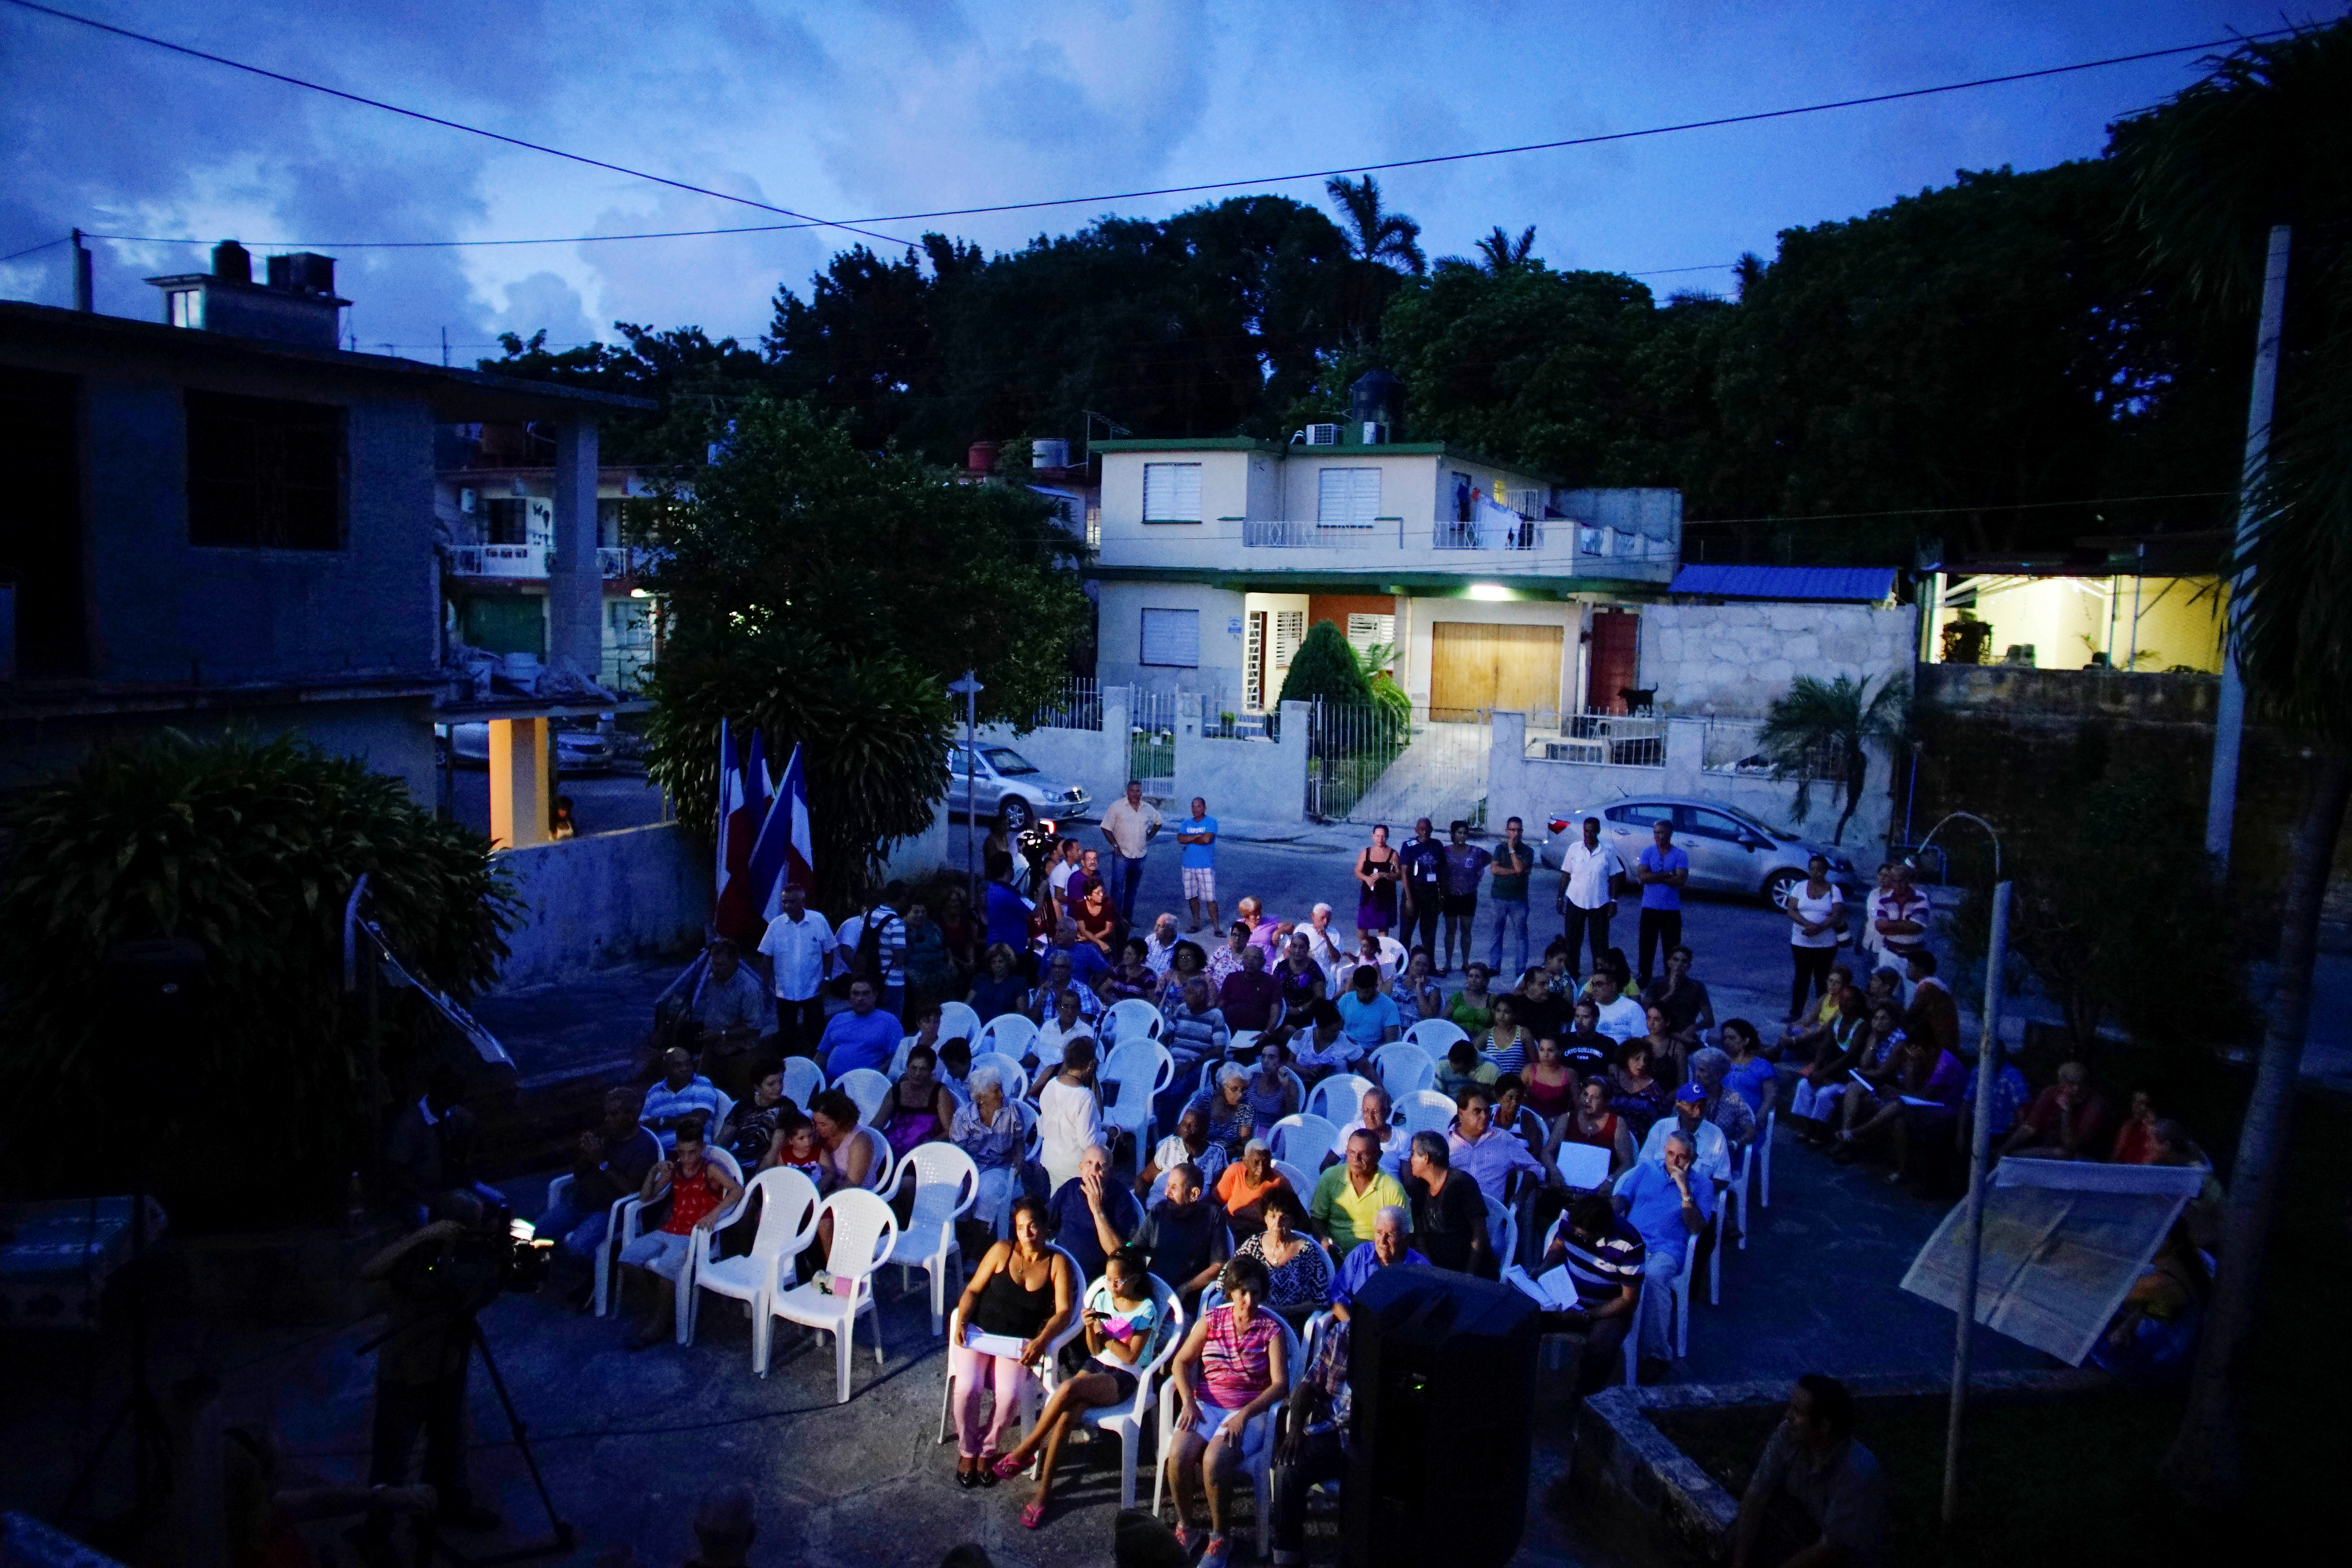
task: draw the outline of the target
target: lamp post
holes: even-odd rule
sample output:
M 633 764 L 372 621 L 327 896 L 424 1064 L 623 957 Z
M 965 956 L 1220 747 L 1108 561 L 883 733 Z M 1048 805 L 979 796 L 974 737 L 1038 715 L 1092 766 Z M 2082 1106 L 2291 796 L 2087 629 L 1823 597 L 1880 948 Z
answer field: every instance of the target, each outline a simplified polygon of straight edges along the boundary
M 948 687 L 950 693 L 963 698 L 966 708 L 966 851 L 968 895 L 972 910 L 983 910 L 974 856 L 975 833 L 976 742 L 976 698 L 985 688 L 976 678 L 976 671 L 968 668 L 964 676 Z
M 1997 1077 L 2002 991 L 2002 966 L 2012 885 L 2002 875 L 2000 842 L 1997 831 L 1983 818 L 1963 812 L 1949 814 L 1933 826 L 1918 847 L 1923 851 L 1945 825 L 1961 819 L 1982 827 L 1992 840 L 1996 882 L 1992 892 L 1984 995 L 1970 1142 L 1971 1154 L 1965 1223 L 1965 1242 L 1957 1318 L 1941 1510 L 1947 1528 L 1958 1521 L 1959 1507 L 1959 1454 L 1971 1356 L 1983 1228 L 1984 1197 L 1990 1154 L 1990 1106 Z

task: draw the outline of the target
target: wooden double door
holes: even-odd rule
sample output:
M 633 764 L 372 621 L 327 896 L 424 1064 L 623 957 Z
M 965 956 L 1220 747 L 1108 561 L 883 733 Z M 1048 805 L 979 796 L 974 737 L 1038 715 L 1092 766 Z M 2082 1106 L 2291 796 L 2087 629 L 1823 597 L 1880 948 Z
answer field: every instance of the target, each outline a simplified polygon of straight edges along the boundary
M 1432 624 L 1430 718 L 1435 721 L 1469 721 L 1498 709 L 1556 714 L 1560 705 L 1563 636 L 1561 626 L 1440 622 Z

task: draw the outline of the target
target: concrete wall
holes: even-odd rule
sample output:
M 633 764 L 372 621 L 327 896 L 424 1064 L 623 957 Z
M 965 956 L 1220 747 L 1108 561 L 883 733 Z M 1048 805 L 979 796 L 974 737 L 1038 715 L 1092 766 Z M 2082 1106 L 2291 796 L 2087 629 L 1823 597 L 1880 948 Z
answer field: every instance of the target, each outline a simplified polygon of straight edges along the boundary
M 1180 699 L 1174 784 L 1169 805 L 1174 815 L 1187 815 L 1193 796 L 1205 797 L 1211 814 L 1223 819 L 1273 824 L 1303 823 L 1310 704 L 1293 702 L 1282 704 L 1279 741 L 1203 738 L 1201 733 L 1202 707 L 1198 697 Z
M 526 908 L 523 926 L 508 936 L 510 953 L 493 989 L 506 991 L 543 984 L 641 958 L 690 953 L 703 939 L 712 908 L 712 865 L 709 849 L 674 822 L 499 852 L 496 864 L 514 879 Z
M 1800 674 L 1829 680 L 1842 675 L 1878 681 L 1894 672 L 1908 673 L 1915 660 L 1916 611 L 1908 605 L 1887 610 L 1861 605 L 1777 603 L 1651 605 L 1642 611 L 1640 683 L 1655 689 L 1659 711 L 1759 718 Z
M 1205 692 L 1218 699 L 1223 707 L 1239 709 L 1243 690 L 1245 594 L 1202 584 L 1109 580 L 1100 584 L 1097 666 L 1097 677 L 1106 686 L 1137 684 L 1154 690 Z M 1199 616 L 1200 665 L 1191 668 L 1144 665 L 1140 661 L 1142 613 L 1145 608 L 1192 610 Z
M 1664 765 L 1654 767 L 1558 762 L 1528 756 L 1527 715 L 1499 710 L 1494 717 L 1488 773 L 1488 823 L 1498 824 L 1516 814 L 1530 826 L 1530 837 L 1544 837 L 1547 819 L 1629 796 L 1665 795 L 1711 800 L 1748 812 L 1768 824 L 1808 839 L 1829 841 L 1843 803 L 1833 805 L 1827 786 L 1815 785 L 1810 817 L 1800 823 L 1793 816 L 1794 784 L 1706 769 L 1708 723 L 1703 720 L 1676 718 L 1664 721 Z M 1892 816 L 1890 762 L 1874 749 L 1861 803 L 1841 842 L 1848 847 L 1883 846 Z

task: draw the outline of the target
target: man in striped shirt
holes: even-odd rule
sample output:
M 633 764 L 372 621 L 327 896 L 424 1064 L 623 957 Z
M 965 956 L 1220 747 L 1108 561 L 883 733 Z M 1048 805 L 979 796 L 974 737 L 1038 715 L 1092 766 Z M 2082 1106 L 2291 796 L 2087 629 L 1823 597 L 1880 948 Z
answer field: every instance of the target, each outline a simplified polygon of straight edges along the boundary
M 1538 1272 L 1565 1267 L 1575 1287 L 1579 1306 L 1568 1311 L 1546 1314 L 1545 1330 L 1581 1335 L 1584 1342 L 1579 1367 L 1579 1394 L 1588 1396 L 1609 1385 L 1619 1374 L 1624 1341 L 1636 1321 L 1645 1259 L 1645 1246 L 1641 1237 L 1617 1213 L 1606 1194 L 1591 1194 L 1577 1200 L 1568 1210 L 1566 1221 L 1547 1249 Z

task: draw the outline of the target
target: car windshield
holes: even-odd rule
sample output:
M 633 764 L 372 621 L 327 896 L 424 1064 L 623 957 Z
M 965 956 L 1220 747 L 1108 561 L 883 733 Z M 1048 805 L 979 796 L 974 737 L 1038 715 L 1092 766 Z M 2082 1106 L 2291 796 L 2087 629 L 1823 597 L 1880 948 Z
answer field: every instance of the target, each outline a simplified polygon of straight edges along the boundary
M 1746 813 L 1727 807 L 1723 809 L 1744 826 L 1772 840 L 1783 843 L 1793 843 L 1798 841 L 1795 835 L 1779 830 Z
M 999 775 L 1021 775 L 1036 773 L 1039 770 L 1015 751 L 1006 747 L 994 747 L 982 750 L 981 754 Z

